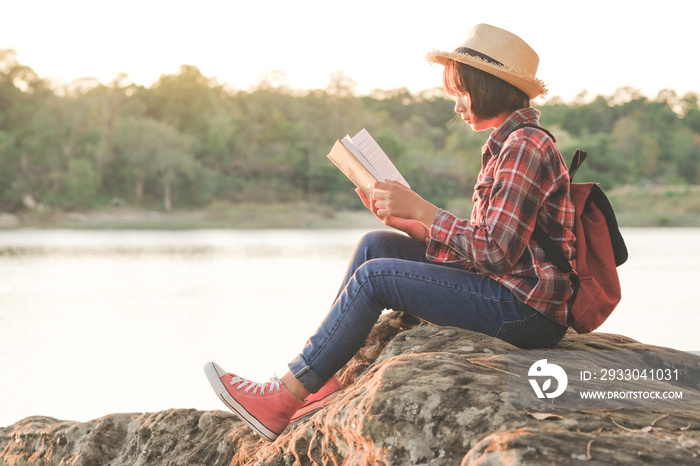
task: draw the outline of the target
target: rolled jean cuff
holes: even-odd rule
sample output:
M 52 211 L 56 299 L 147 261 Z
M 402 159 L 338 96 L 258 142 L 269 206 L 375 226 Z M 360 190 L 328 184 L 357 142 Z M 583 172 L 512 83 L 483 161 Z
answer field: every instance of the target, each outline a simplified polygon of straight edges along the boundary
M 305 389 L 311 393 L 315 393 L 322 388 L 325 383 L 325 381 L 318 376 L 310 367 L 300 354 L 288 365 L 288 366 L 292 374 L 302 385 Z

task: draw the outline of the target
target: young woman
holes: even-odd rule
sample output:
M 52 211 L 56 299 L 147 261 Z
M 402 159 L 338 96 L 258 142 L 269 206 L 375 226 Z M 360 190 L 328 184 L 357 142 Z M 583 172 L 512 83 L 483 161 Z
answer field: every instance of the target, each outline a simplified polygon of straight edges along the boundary
M 543 252 L 531 236 L 537 223 L 557 242 L 568 259 L 574 259 L 573 208 L 570 200 L 568 170 L 551 136 L 537 128 L 518 128 L 522 123 L 538 124 L 539 112 L 530 106 L 530 99 L 547 94 L 544 84 L 535 77 L 540 58 L 520 37 L 498 28 L 482 24 L 475 27 L 464 44 L 451 53 L 435 51 L 427 55 L 429 60 L 444 65 L 444 87 L 456 99 L 455 112 L 475 131 L 494 129 L 482 151 L 482 167 L 472 196 L 475 203 L 470 220 L 460 219 L 437 207 L 395 181 L 376 182 L 369 198 L 357 191 L 366 207 L 387 225 L 399 230 L 368 233 L 359 243 L 330 312 L 281 379 L 273 378 L 269 383 L 256 383 L 225 371 L 215 363 L 204 365 L 209 381 L 223 402 L 266 439 L 274 441 L 304 404 L 311 405 L 340 388 L 333 375 L 356 354 L 384 309 L 403 311 L 437 325 L 454 326 L 481 332 L 524 348 L 556 346 L 567 330 L 568 303 L 573 291 L 568 277 L 546 260 Z

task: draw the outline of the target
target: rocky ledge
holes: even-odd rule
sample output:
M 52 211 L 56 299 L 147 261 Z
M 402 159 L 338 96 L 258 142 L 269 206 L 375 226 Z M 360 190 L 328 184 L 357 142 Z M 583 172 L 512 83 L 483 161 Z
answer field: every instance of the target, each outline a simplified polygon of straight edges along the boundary
M 536 412 L 510 407 L 507 398 L 507 353 L 518 349 L 502 341 L 462 329 L 423 325 L 399 313 L 385 313 L 362 350 L 339 374 L 346 388 L 329 406 L 292 424 L 273 444 L 263 441 L 233 415 L 223 411 L 171 410 L 148 414 L 116 414 L 83 423 L 62 421 L 45 417 L 30 417 L 0 430 L 0 465 L 138 465 L 341 464 L 532 465 L 555 464 L 700 464 L 700 409 L 559 409 Z M 601 351 L 606 350 L 658 351 L 667 349 L 645 345 L 623 336 L 597 333 L 580 335 L 569 333 L 559 346 L 559 350 Z M 669 365 L 696 375 L 700 369 L 700 357 L 668 349 Z

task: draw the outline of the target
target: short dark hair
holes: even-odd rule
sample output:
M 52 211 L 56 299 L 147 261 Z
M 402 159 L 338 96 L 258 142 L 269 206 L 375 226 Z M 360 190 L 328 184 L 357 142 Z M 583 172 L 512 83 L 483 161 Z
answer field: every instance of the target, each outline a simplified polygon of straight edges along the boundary
M 530 99 L 523 91 L 495 76 L 468 65 L 451 59 L 445 66 L 443 77 L 443 83 L 446 90 L 450 95 L 456 96 L 469 93 L 471 101 L 471 111 L 478 119 L 487 120 L 503 114 L 509 114 L 517 110 L 530 107 Z

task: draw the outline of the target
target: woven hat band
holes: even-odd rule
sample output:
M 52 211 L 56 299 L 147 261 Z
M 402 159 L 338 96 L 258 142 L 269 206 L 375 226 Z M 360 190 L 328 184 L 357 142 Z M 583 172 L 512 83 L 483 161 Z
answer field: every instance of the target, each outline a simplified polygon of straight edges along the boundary
M 480 58 L 492 64 L 499 66 L 504 66 L 502 63 L 483 53 L 477 51 L 473 49 L 466 47 L 459 47 L 453 52 L 457 53 L 466 54 L 475 57 Z

